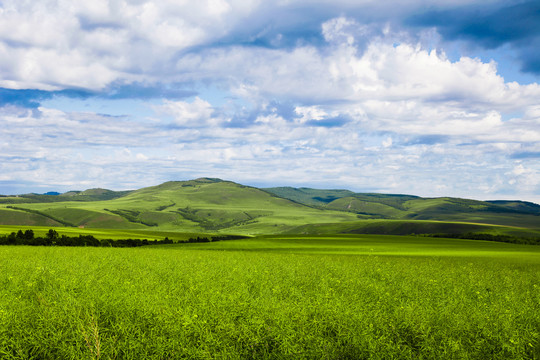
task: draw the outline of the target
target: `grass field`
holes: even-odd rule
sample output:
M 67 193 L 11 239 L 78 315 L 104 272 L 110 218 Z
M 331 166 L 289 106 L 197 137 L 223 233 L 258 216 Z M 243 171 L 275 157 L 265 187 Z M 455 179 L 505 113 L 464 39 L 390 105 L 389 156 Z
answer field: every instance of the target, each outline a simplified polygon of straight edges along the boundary
M 131 249 L 0 246 L 0 358 L 69 359 L 350 359 L 441 359 L 540 359 L 540 247 L 465 240 L 365 235 L 319 236 L 294 236 L 290 235 L 200 244 L 182 244 Z

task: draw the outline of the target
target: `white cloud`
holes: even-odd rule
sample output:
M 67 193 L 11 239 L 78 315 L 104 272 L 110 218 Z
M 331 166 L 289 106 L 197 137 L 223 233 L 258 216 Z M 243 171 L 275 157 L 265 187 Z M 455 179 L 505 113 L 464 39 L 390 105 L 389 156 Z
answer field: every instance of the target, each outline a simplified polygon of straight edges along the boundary
M 338 44 L 344 44 L 348 46 L 354 45 L 355 41 L 354 33 L 362 33 L 366 32 L 367 26 L 362 26 L 353 20 L 342 17 L 338 17 L 326 22 L 322 26 L 322 33 L 324 37 L 327 42 L 334 42 Z
M 232 47 L 205 51 L 181 57 L 177 63 L 178 78 L 185 81 L 220 81 L 226 83 L 233 89 L 250 89 L 235 93 L 253 99 L 262 98 L 294 99 L 300 103 L 313 104 L 337 103 L 339 108 L 360 111 L 374 103 L 389 104 L 388 114 L 405 103 L 408 109 L 400 108 L 400 114 L 410 115 L 427 110 L 433 113 L 439 108 L 454 115 L 461 112 L 465 115 L 464 120 L 471 121 L 469 114 L 477 114 L 477 118 L 484 118 L 489 112 L 509 113 L 535 106 L 540 95 L 539 84 L 521 85 L 514 83 L 505 83 L 503 78 L 497 73 L 497 65 L 493 62 L 485 63 L 477 59 L 464 57 L 452 63 L 442 52 L 424 50 L 420 45 L 404 43 L 397 45 L 393 44 L 393 38 L 389 35 L 388 39 L 381 37 L 374 38 L 365 51 L 361 52 L 346 38 L 341 40 L 344 46 L 318 49 L 309 45 L 296 47 L 291 50 Z M 321 105 L 320 110 L 329 112 Z M 435 117 L 432 122 L 439 121 Z
M 508 178 L 508 184 L 523 191 L 529 192 L 533 192 L 540 187 L 540 169 L 529 168 L 518 162 L 511 171 L 506 172 L 505 174 Z
M 392 146 L 393 142 L 392 138 L 390 137 L 387 138 L 387 139 L 382 142 L 383 147 L 388 148 Z
M 72 188 L 101 186 L 116 189 L 135 188 L 155 184 L 172 179 L 186 179 L 202 176 L 215 176 L 247 183 L 309 186 L 346 187 L 356 190 L 406 193 L 428 196 L 450 195 L 468 197 L 496 198 L 496 193 L 517 194 L 523 199 L 531 199 L 538 184 L 540 170 L 534 161 L 523 160 L 518 163 L 508 159 L 507 154 L 521 149 L 515 144 L 461 145 L 454 140 L 446 143 L 408 144 L 400 133 L 380 137 L 372 146 L 373 134 L 364 132 L 356 122 L 333 128 L 315 127 L 288 121 L 275 114 L 260 116 L 253 126 L 236 128 L 215 126 L 169 129 L 162 123 L 142 123 L 136 119 L 105 117 L 90 113 L 69 113 L 41 107 L 40 112 L 20 112 L 4 110 L 0 117 L 4 126 L 0 127 L 0 137 L 7 140 L 0 144 L 2 170 L 11 174 L 11 179 L 36 178 L 42 183 Z M 194 120 L 209 115 L 209 102 L 200 99 L 184 103 Z
M 204 90 L 188 101 L 164 100 L 154 107 L 158 120 L 152 122 L 132 114 L 117 118 L 96 114 L 99 109 L 89 109 L 87 113 L 42 107 L 34 111 L 5 107 L 0 109 L 0 157 L 3 171 L 18 179 L 30 176 L 54 183 L 53 168 L 65 175 L 66 182 L 82 183 L 92 176 L 111 187 L 124 180 L 122 187 L 149 185 L 148 182 L 207 175 L 242 180 L 260 180 L 262 173 L 267 182 L 304 185 L 302 181 L 371 190 L 404 192 L 422 195 L 460 195 L 508 193 L 534 195 L 538 188 L 539 165 L 531 158 L 516 164 L 511 154 L 538 152 L 540 140 L 540 86 L 536 83 L 525 85 L 506 81 L 498 72 L 498 63 L 464 56 L 453 61 L 441 50 L 423 46 L 421 36 L 406 34 L 388 24 L 381 26 L 362 24 L 352 18 L 339 17 L 320 23 L 320 32 L 326 44 L 299 42 L 282 48 L 245 46 L 239 40 L 245 21 L 265 10 L 278 14 L 301 3 L 293 0 L 274 5 L 258 1 L 132 1 L 122 0 L 70 1 L 64 0 L 35 2 L 4 0 L 0 12 L 0 87 L 47 89 L 79 88 L 98 90 L 116 83 L 187 83 Z M 228 96 L 224 104 L 217 104 L 200 83 L 216 87 Z M 290 112 L 272 109 L 272 101 L 290 106 Z M 343 0 L 339 6 L 358 6 L 358 2 Z M 327 119 L 347 119 L 336 125 L 325 123 Z M 391 9 L 395 2 L 385 2 L 384 9 Z
M 192 46 L 197 46 L 225 35 L 238 20 L 249 14 L 253 7 L 253 2 L 214 0 L 192 2 L 184 1 L 138 1 L 120 0 L 98 1 L 45 1 L 33 2 L 13 0 L 4 0 L 0 7 L 0 86 L 14 88 L 60 89 L 67 87 L 80 87 L 95 90 L 103 89 L 113 81 L 160 81 L 162 71 L 176 54 Z
M 268 125 L 274 128 L 286 126 L 286 120 L 282 117 L 275 114 L 271 114 L 271 115 L 262 116 L 258 116 L 255 121 L 255 125 L 260 124 Z
M 318 106 L 297 106 L 295 109 L 296 114 L 300 115 L 299 122 L 304 123 L 308 121 L 315 120 L 321 120 L 328 116 L 328 114 Z
M 164 100 L 163 105 L 157 106 L 154 108 L 161 114 L 173 116 L 177 125 L 185 127 L 194 127 L 192 128 L 205 127 L 211 125 L 215 125 L 220 122 L 220 119 L 212 117 L 214 110 L 210 103 L 201 99 L 197 96 L 192 102 Z

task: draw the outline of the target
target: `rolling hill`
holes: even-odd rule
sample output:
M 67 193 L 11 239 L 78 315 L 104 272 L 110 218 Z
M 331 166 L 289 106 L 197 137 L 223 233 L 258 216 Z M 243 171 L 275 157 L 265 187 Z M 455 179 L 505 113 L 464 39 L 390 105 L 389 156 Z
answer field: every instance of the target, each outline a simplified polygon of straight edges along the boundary
M 481 201 L 452 198 L 424 198 L 408 195 L 376 194 L 355 193 L 348 190 L 327 190 L 289 187 L 260 189 L 214 178 L 201 178 L 187 181 L 173 181 L 132 191 L 119 192 L 103 189 L 92 189 L 84 191 L 74 191 L 57 195 L 42 195 L 34 194 L 0 197 L 0 225 L 28 225 L 189 232 L 203 232 L 253 234 L 299 233 L 344 233 L 427 234 L 442 233 L 455 234 L 478 232 L 519 236 L 540 237 L 540 205 L 518 201 Z
M 540 228 L 540 205 L 522 201 L 481 201 L 449 197 L 435 198 L 424 198 L 408 195 L 356 193 L 348 192 L 341 190 L 322 190 L 302 188 L 298 189 L 290 188 L 267 188 L 266 191 L 307 205 L 315 205 L 319 208 L 345 211 L 357 214 L 359 218 L 366 219 L 422 220 L 469 222 L 484 224 Z M 331 201 L 318 201 L 318 199 L 327 199 Z
M 317 209 L 276 196 L 259 189 L 217 179 L 202 178 L 197 180 L 168 182 L 160 185 L 132 191 L 109 200 L 101 200 L 89 195 L 80 194 L 55 196 L 65 201 L 36 202 L 34 197 L 20 198 L 10 203 L 4 198 L 5 203 L 1 207 L 0 223 L 14 225 L 18 220 L 25 224 L 29 222 L 25 218 L 32 217 L 34 223 L 44 223 L 60 226 L 72 226 L 102 228 L 122 228 L 164 230 L 175 230 L 187 232 L 218 232 L 222 230 L 238 233 L 277 233 L 306 223 L 325 222 L 339 222 L 355 220 L 356 216 L 350 213 Z

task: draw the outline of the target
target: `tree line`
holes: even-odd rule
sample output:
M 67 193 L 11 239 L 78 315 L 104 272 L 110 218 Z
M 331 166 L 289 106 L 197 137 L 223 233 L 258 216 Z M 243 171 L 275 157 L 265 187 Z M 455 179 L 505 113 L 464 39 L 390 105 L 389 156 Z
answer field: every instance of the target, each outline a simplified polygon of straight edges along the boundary
M 520 237 L 508 235 L 480 233 L 451 234 L 439 233 L 441 234 L 423 234 L 422 236 L 434 237 L 439 238 L 453 238 L 460 239 L 479 240 L 501 242 L 511 243 L 515 244 L 536 245 L 540 245 L 540 238 L 524 237 Z
M 250 237 L 239 235 L 224 235 L 220 236 L 202 237 L 196 236 L 198 237 L 192 237 L 185 241 L 183 242 L 194 243 L 211 242 L 227 240 L 236 240 L 249 238 Z
M 172 244 L 173 240 L 166 238 L 162 240 L 134 239 L 121 239 L 117 240 L 109 239 L 98 239 L 91 235 L 81 235 L 75 236 L 59 235 L 56 230 L 51 229 L 42 237 L 35 236 L 33 230 L 29 230 L 14 232 L 6 236 L 0 236 L 0 245 L 19 245 L 42 246 L 81 246 L 104 247 L 138 247 L 146 245 Z
M 162 240 L 134 239 L 120 239 L 116 240 L 110 239 L 98 239 L 91 235 L 82 235 L 74 236 L 60 235 L 56 230 L 51 229 L 43 236 L 35 236 L 34 230 L 19 230 L 8 235 L 0 236 L 0 245 L 19 245 L 42 246 L 81 246 L 104 247 L 138 247 L 148 245 L 153 245 L 172 244 L 176 242 L 166 237 Z M 248 237 L 237 235 L 220 235 L 222 236 L 200 237 L 194 237 L 190 238 L 186 241 L 176 241 L 182 243 L 195 243 L 242 239 Z

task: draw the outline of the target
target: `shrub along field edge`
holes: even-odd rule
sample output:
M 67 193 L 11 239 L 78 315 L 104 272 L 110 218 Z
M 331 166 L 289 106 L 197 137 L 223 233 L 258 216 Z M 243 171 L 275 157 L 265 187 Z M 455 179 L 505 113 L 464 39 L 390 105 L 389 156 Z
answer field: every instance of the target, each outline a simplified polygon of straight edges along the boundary
M 98 239 L 92 235 L 84 235 L 74 236 L 60 235 L 56 230 L 51 229 L 42 237 L 36 237 L 32 229 L 28 229 L 24 231 L 20 230 L 5 236 L 0 236 L 0 245 L 19 245 L 42 246 L 82 246 L 105 247 L 136 247 L 148 245 L 157 245 L 172 244 L 175 242 L 167 237 L 162 240 L 134 239 Z M 227 240 L 235 240 L 248 238 L 246 236 L 232 235 L 221 235 L 219 236 L 203 236 L 191 237 L 186 240 L 182 240 L 179 242 L 190 243 L 211 242 Z

